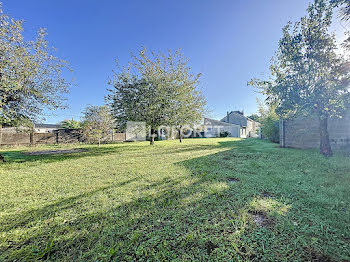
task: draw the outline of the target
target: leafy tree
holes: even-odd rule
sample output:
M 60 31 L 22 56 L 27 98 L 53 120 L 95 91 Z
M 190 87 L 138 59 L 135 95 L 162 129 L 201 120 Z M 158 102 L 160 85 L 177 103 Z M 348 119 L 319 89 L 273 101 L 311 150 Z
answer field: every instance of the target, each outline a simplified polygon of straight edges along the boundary
M 94 106 L 90 105 L 85 108 L 83 113 L 84 115 L 82 121 L 83 133 L 85 137 L 89 143 L 98 143 L 100 147 L 101 139 L 113 131 L 114 127 L 114 122 L 110 110 L 108 106 Z
M 279 142 L 279 116 L 275 113 L 276 105 L 272 104 L 268 104 L 265 106 L 262 102 L 258 101 L 259 112 L 260 116 L 259 117 L 259 121 L 261 125 L 261 135 L 266 138 L 272 142 L 277 143 Z
M 283 36 L 279 42 L 279 47 L 275 57 L 270 68 L 272 76 L 271 81 L 252 80 L 251 84 L 261 88 L 264 94 L 267 95 L 267 102 L 276 106 L 276 113 L 282 117 L 290 117 L 302 114 L 317 114 L 319 120 L 320 144 L 320 153 L 326 156 L 331 156 L 332 152 L 329 139 L 328 128 L 328 119 L 332 116 L 337 116 L 341 117 L 349 99 L 349 68 L 343 58 L 336 53 L 336 45 L 334 35 L 329 32 L 332 16 L 332 7 L 324 0 L 314 0 L 316 1 L 308 7 L 308 15 L 304 17 L 297 23 L 293 27 L 291 23 L 283 28 Z
M 144 47 L 137 55 L 131 54 L 132 59 L 128 67 L 118 68 L 119 70 L 114 73 L 114 77 L 110 82 L 113 88 L 109 90 L 110 94 L 106 98 L 112 109 L 113 116 L 116 120 L 118 126 L 123 126 L 128 121 L 145 122 L 150 127 L 151 135 L 151 139 L 150 143 L 154 144 L 155 131 L 161 126 L 180 125 L 191 123 L 201 118 L 205 101 L 201 93 L 197 88 L 200 75 L 193 75 L 187 61 L 179 51 L 173 52 L 169 51 L 167 55 L 153 52 L 149 54 Z
M 70 120 L 65 120 L 61 122 L 61 126 L 62 128 L 73 129 L 77 129 L 81 128 L 81 122 L 73 119 L 73 118 Z
M 178 133 L 179 141 L 182 142 L 183 127 L 186 126 L 188 127 L 192 125 L 197 124 L 201 121 L 204 116 L 206 112 L 205 105 L 206 107 L 206 101 L 203 95 L 199 89 L 198 91 L 199 80 L 200 74 L 194 76 L 190 71 L 190 69 L 187 65 L 188 60 L 181 60 L 177 65 L 177 75 L 175 78 L 176 83 L 172 87 L 172 92 L 173 104 L 171 107 L 173 110 L 170 116 L 169 120 L 169 124 L 178 127 Z
M 49 47 L 47 40 L 45 38 L 47 34 L 44 29 L 39 29 L 36 39 L 29 41 L 25 41 L 23 35 L 23 21 L 12 19 L 3 13 L 0 4 L 0 125 L 5 124 L 15 124 L 22 125 L 29 122 L 31 123 L 42 114 L 44 108 L 50 109 L 65 108 L 64 96 L 69 90 L 71 83 L 62 77 L 62 72 L 67 69 L 67 62 L 54 56 L 52 53 L 53 49 Z
M 253 114 L 247 117 L 251 119 L 254 121 L 259 122 L 259 115 L 257 114 Z

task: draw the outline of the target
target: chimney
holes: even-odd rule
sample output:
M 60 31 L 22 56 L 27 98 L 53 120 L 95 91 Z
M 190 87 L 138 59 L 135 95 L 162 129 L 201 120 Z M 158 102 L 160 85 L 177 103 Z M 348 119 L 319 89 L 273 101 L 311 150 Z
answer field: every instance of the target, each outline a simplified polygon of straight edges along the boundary
M 229 112 L 227 110 L 227 123 L 229 123 Z

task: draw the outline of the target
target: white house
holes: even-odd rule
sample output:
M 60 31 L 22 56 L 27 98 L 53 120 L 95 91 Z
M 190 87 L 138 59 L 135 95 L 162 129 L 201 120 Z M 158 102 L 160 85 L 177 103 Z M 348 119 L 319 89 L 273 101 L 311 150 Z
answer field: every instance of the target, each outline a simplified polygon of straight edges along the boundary
M 204 136 L 207 137 L 219 137 L 221 132 L 227 132 L 229 137 L 240 137 L 240 126 L 235 124 L 227 123 L 220 121 L 208 118 L 204 118 Z
M 60 125 L 52 124 L 34 124 L 34 132 L 37 133 L 52 133 L 57 130 L 61 127 Z
M 230 123 L 232 124 L 239 125 L 241 129 L 240 133 L 240 137 L 244 138 L 251 137 L 259 137 L 259 135 L 260 123 L 257 122 L 245 116 L 243 112 L 241 111 L 230 111 L 232 112 L 227 112 L 227 116 L 221 119 L 222 122 Z

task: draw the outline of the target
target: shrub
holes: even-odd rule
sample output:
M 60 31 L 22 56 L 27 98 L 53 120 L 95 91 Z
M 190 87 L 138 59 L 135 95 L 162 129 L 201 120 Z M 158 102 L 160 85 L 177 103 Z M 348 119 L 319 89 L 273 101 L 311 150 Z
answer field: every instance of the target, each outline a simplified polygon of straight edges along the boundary
M 219 135 L 219 137 L 228 137 L 232 135 L 227 131 L 221 131 Z
M 264 105 L 263 103 L 258 100 L 258 104 L 260 116 L 259 121 L 261 124 L 261 135 L 265 138 L 266 138 L 270 141 L 275 143 L 279 143 L 279 116 L 275 113 L 276 105 L 272 104 L 268 104 Z
M 263 137 L 265 137 L 272 142 L 277 143 L 279 143 L 279 121 L 272 117 L 267 117 L 267 118 L 262 120 L 261 123 L 261 133 Z

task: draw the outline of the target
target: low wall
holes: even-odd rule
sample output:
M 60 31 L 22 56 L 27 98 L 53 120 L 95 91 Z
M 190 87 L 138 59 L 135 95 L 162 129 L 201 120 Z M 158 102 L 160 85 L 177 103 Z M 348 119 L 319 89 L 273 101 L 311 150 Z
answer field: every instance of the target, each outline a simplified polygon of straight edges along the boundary
M 280 143 L 282 147 L 286 147 L 306 149 L 319 148 L 320 144 L 319 123 L 319 119 L 315 116 L 310 116 L 306 117 L 298 117 L 294 119 L 284 120 L 280 122 Z M 348 110 L 343 118 L 330 118 L 328 124 L 328 129 L 331 145 L 333 149 L 344 149 L 350 147 L 350 110 Z
M 9 129 L 5 128 L 0 130 L 0 145 L 7 145 L 11 146 L 24 145 L 57 144 L 81 143 L 86 142 L 84 138 L 81 130 L 77 129 L 60 129 L 52 133 L 38 133 L 18 132 L 14 129 Z M 107 143 L 118 142 L 124 142 L 126 137 L 125 133 L 111 133 L 102 138 L 101 141 Z
M 15 133 L 5 132 L 0 135 L 1 140 L 0 141 L 0 145 L 29 145 L 30 143 L 30 134 L 26 133 Z

